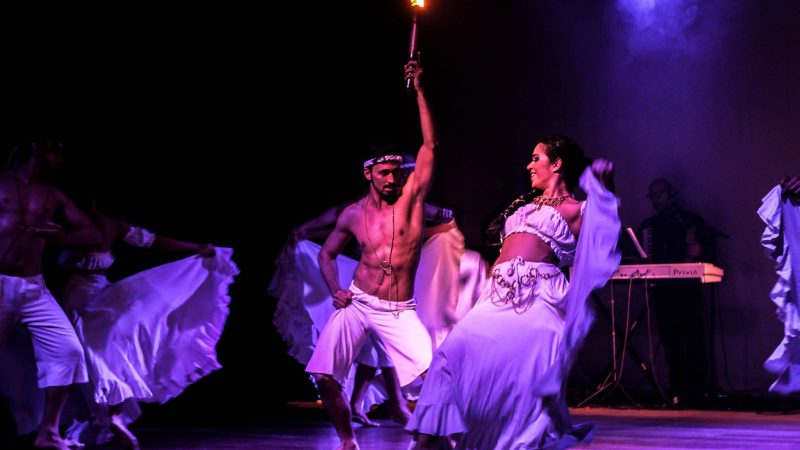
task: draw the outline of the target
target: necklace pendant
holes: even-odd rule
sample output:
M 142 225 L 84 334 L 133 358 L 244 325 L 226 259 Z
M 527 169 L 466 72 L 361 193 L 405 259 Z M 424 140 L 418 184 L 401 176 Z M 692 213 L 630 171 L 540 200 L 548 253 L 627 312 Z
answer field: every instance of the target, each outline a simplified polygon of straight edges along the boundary
M 393 268 L 390 262 L 385 260 L 381 261 L 379 261 L 379 268 L 384 275 L 391 275 Z

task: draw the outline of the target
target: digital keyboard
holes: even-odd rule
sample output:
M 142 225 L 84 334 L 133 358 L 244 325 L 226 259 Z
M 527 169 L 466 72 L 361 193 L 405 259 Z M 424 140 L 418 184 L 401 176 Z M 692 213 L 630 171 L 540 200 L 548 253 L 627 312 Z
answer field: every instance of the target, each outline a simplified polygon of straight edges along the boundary
M 689 279 L 694 278 L 698 279 L 703 283 L 716 283 L 721 281 L 724 274 L 724 270 L 709 263 L 673 263 L 671 264 L 646 264 L 620 265 L 610 279 L 615 280 L 646 279 L 658 280 L 659 279 Z

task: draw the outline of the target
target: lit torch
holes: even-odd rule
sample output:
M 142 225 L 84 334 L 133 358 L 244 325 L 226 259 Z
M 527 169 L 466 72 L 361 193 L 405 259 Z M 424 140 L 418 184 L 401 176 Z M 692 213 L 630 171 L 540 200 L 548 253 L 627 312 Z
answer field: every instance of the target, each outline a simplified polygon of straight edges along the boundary
M 413 19 L 411 33 L 410 37 L 409 54 L 409 60 L 415 59 L 416 47 L 417 21 L 418 11 L 425 6 L 425 0 L 411 0 L 411 5 L 413 9 Z M 412 79 L 407 79 L 406 82 L 406 90 L 411 88 Z

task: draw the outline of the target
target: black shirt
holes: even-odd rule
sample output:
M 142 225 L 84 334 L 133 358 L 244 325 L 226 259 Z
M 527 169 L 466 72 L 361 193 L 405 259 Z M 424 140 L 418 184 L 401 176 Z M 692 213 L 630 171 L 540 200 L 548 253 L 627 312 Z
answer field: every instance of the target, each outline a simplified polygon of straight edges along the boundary
M 703 219 L 698 215 L 692 212 L 676 208 L 665 214 L 659 214 L 645 219 L 640 226 L 637 233 L 648 255 L 648 262 L 655 263 L 672 263 L 702 261 L 706 261 L 705 257 L 708 249 L 707 236 Z M 694 259 L 687 257 L 686 252 L 687 244 L 697 242 L 704 249 L 699 258 Z

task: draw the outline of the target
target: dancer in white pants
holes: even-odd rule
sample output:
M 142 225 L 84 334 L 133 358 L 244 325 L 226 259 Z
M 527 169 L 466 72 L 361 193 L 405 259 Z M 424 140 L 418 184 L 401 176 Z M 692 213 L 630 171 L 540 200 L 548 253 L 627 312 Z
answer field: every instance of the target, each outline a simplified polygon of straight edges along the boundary
M 99 242 L 101 237 L 89 219 L 64 194 L 45 183 L 47 176 L 57 169 L 63 159 L 63 148 L 60 143 L 51 141 L 36 141 L 15 148 L 0 177 L 0 197 L 5 199 L 0 211 L 0 303 L 0 345 L 4 346 L 13 326 L 20 324 L 28 329 L 33 340 L 38 377 L 38 386 L 46 391 L 43 415 L 34 442 L 34 448 L 67 449 L 68 445 L 59 434 L 58 428 L 61 412 L 72 384 L 87 382 L 87 373 L 81 344 L 64 313 L 45 287 L 42 275 L 42 255 L 46 243 L 51 242 L 64 245 L 89 245 Z

